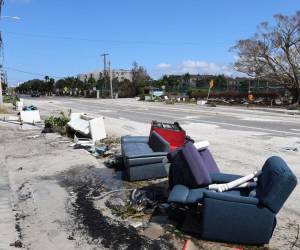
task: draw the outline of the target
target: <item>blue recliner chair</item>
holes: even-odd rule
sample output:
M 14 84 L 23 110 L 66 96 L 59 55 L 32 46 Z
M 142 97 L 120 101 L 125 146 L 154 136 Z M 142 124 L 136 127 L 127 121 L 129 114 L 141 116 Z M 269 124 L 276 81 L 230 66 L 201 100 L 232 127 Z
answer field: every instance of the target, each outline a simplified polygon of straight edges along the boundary
M 254 245 L 260 245 L 267 244 L 272 236 L 273 231 L 276 225 L 276 215 L 283 205 L 297 184 L 297 179 L 285 162 L 279 157 L 273 156 L 267 160 L 262 169 L 262 174 L 259 176 L 256 189 L 236 189 L 221 193 L 208 190 L 205 185 L 216 182 L 221 183 L 229 182 L 240 177 L 235 175 L 229 175 L 218 173 L 210 174 L 204 171 L 203 174 L 209 176 L 210 180 L 206 181 L 197 188 L 191 188 L 185 185 L 180 184 L 174 185 L 169 196 L 168 201 L 173 203 L 189 205 L 188 204 L 202 203 L 199 225 L 200 237 L 204 239 L 223 242 Z M 185 156 L 195 162 L 201 163 L 200 159 L 195 153 L 192 157 Z M 190 145 L 190 152 L 194 151 Z M 192 167 L 188 163 L 187 168 Z
M 276 215 L 279 211 L 297 184 L 297 179 L 285 162 L 279 157 L 273 156 L 266 161 L 262 169 L 262 173 L 258 178 L 256 193 L 254 197 L 223 193 L 219 193 L 207 191 L 203 195 L 203 207 L 200 227 L 201 233 L 201 237 L 205 239 L 243 244 L 260 245 L 267 244 L 272 236 L 273 231 L 276 225 Z

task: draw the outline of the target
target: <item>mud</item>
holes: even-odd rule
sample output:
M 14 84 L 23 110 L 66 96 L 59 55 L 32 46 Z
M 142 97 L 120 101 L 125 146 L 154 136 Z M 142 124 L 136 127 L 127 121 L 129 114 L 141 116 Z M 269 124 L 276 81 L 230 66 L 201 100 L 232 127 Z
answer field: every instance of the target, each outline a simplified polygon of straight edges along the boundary
M 147 250 L 166 249 L 175 249 L 175 247 L 162 238 L 151 240 L 144 236 L 140 235 L 138 230 L 131 226 L 103 215 L 101 211 L 95 208 L 93 201 L 91 197 L 107 190 L 105 187 L 108 183 L 103 180 L 103 169 L 98 169 L 91 167 L 84 170 L 72 170 L 67 173 L 63 174 L 64 178 L 59 177 L 59 183 L 63 186 L 74 196 L 74 200 L 69 208 L 71 214 L 74 222 L 74 233 L 78 234 L 78 231 L 81 231 L 81 237 L 88 241 L 89 243 L 98 247 L 101 249 L 104 248 L 116 250 L 123 249 L 143 249 Z M 120 183 L 116 180 L 114 184 L 114 187 Z

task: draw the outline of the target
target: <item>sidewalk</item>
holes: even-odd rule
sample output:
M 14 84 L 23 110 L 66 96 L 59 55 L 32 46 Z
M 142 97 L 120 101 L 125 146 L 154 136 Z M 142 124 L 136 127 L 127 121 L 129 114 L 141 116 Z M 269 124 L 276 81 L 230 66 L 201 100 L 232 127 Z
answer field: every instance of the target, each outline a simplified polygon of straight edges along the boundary
M 0 156 L 0 250 L 5 250 L 10 249 L 9 244 L 15 242 L 16 238 L 15 227 L 15 223 L 14 216 L 12 210 L 12 205 L 11 201 L 9 180 L 7 168 L 5 162 L 4 144 L 0 144 L 0 152 L 3 152 Z

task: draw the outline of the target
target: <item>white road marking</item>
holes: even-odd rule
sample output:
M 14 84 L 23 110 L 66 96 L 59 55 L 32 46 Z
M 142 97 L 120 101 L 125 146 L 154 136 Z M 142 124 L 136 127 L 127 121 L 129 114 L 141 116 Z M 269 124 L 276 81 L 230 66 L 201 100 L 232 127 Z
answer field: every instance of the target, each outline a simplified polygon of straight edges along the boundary
M 294 131 L 300 132 L 300 129 L 290 129 Z
M 223 125 L 228 126 L 241 128 L 245 129 L 258 130 L 267 132 L 272 133 L 280 133 L 293 135 L 300 136 L 300 133 L 296 133 L 287 131 L 276 130 L 272 129 L 266 129 L 258 127 L 254 127 L 243 125 L 234 124 L 230 123 L 222 122 L 216 122 L 200 119 L 202 120 L 191 119 L 188 121 L 192 121 L 200 123 L 207 123 L 219 125 Z M 156 112 L 155 114 L 156 116 L 167 117 L 174 119 L 174 118 L 179 120 L 183 118 L 181 117 L 172 116 L 164 114 L 160 114 Z M 134 111 L 127 111 L 126 109 L 127 112 L 139 114 L 140 114 L 144 112 Z
M 244 117 L 239 119 L 242 119 L 240 120 L 251 121 L 266 122 L 281 122 L 281 120 L 263 118 L 253 117 Z

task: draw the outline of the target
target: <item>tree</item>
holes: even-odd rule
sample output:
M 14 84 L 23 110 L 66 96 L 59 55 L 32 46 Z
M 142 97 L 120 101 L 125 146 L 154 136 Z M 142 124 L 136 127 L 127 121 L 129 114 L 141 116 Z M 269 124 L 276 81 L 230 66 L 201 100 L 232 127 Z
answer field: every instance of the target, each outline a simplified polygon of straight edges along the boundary
M 134 95 L 138 94 L 144 87 L 148 85 L 148 84 L 151 79 L 147 72 L 145 68 L 141 66 L 139 66 L 137 62 L 133 62 L 133 67 L 131 71 L 132 73 L 132 83 L 135 90 L 135 91 Z
M 266 22 L 260 24 L 255 35 L 251 38 L 238 41 L 232 49 L 237 52 L 239 57 L 235 64 L 235 69 L 252 77 L 266 80 L 285 85 L 286 87 L 291 93 L 293 97 L 293 102 L 300 104 L 300 10 L 294 15 L 290 16 L 286 16 L 279 14 L 274 16 L 276 25 L 272 26 Z
M 136 90 L 134 85 L 127 79 L 124 80 L 118 83 L 118 93 L 119 97 L 134 97 L 136 94 Z

